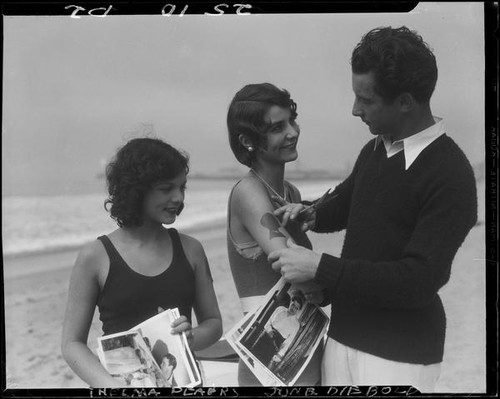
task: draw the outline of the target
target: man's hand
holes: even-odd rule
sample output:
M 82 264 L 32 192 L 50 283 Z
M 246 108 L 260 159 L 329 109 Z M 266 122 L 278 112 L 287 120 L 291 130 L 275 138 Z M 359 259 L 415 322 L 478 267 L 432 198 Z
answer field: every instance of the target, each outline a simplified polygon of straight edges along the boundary
M 324 302 L 325 298 L 325 293 L 322 289 L 322 291 L 317 291 L 306 294 L 305 295 L 306 301 L 312 304 L 320 305 Z
M 274 270 L 281 273 L 285 280 L 292 283 L 302 283 L 314 279 L 321 257 L 321 255 L 302 247 L 296 245 L 289 239 L 287 243 L 288 248 L 276 250 L 271 252 L 268 257 L 269 264 L 270 262 Z
M 282 206 L 274 211 L 273 214 L 278 217 L 282 215 L 282 226 L 286 226 L 289 221 L 293 221 L 297 223 L 301 223 L 301 230 L 306 231 L 311 229 L 314 227 L 316 220 L 316 213 L 315 208 L 311 206 L 307 206 L 299 203 L 287 203 L 283 202 L 280 198 L 273 196 L 272 198 L 274 201 Z
M 322 303 L 325 299 L 324 290 L 323 286 L 313 281 L 308 281 L 304 283 L 293 284 L 293 287 L 299 290 L 303 293 L 305 298 L 307 302 L 318 305 Z

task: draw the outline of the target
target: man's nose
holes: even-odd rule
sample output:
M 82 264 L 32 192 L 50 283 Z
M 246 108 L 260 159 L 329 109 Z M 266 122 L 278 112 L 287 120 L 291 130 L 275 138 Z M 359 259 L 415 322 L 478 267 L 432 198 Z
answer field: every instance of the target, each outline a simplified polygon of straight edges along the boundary
M 361 117 L 363 114 L 362 108 L 359 105 L 358 101 L 355 100 L 353 104 L 352 111 L 352 115 L 357 117 Z

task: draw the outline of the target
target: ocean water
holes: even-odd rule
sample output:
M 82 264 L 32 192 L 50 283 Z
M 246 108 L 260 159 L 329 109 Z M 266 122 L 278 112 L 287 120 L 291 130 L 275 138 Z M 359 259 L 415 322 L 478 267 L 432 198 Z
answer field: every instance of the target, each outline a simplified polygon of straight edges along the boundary
M 118 227 L 104 208 L 105 194 L 101 188 L 97 188 L 90 194 L 71 194 L 47 196 L 7 196 L 2 198 L 2 243 L 4 256 L 17 256 L 22 254 L 76 248 L 94 239 L 100 235 L 109 233 Z M 198 226 L 225 221 L 228 195 L 237 179 L 199 179 L 193 178 L 188 180 L 185 202 L 185 209 L 172 226 L 180 230 L 194 228 Z M 304 180 L 292 181 L 302 193 L 303 199 L 315 199 L 330 187 L 334 188 L 337 182 L 326 180 L 309 181 Z

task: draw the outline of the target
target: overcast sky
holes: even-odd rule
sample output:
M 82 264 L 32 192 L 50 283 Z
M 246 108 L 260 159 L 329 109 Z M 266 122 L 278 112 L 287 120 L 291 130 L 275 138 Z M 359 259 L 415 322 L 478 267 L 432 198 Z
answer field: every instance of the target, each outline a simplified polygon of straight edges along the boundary
M 239 166 L 229 148 L 225 120 L 228 105 L 235 92 L 248 83 L 270 82 L 290 91 L 297 104 L 301 129 L 298 167 L 303 168 L 339 169 L 352 166 L 361 147 L 371 136 L 366 126 L 351 114 L 353 98 L 349 60 L 352 50 L 363 34 L 375 27 L 405 25 L 419 32 L 434 50 L 439 68 L 438 82 L 431 104 L 434 114 L 445 119 L 448 134 L 458 142 L 474 165 L 484 159 L 484 46 L 483 5 L 479 3 L 422 3 L 410 14 L 283 14 L 238 16 L 234 15 L 134 16 L 110 15 L 104 18 L 57 16 L 4 17 L 3 113 L 2 152 L 3 194 L 33 194 L 50 191 L 63 193 L 76 184 L 82 188 L 102 170 L 102 166 L 127 139 L 140 135 L 144 128 L 152 128 L 158 136 L 190 153 L 193 172 L 213 172 Z

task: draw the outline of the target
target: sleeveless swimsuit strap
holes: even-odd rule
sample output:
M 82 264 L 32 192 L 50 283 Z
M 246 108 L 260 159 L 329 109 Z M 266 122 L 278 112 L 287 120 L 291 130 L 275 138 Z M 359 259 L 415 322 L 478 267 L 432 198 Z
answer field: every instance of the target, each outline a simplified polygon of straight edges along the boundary
M 186 255 L 181 241 L 180 236 L 177 230 L 173 228 L 169 228 L 168 231 L 171 238 L 173 250 L 172 265 L 179 263 L 185 263 L 189 265 L 192 271 L 192 266 Z
M 167 230 L 172 243 L 172 258 L 170 266 L 167 270 L 176 269 L 181 266 L 181 263 L 185 263 L 190 264 L 186 256 L 177 230 L 172 228 Z M 110 266 L 116 264 L 123 266 L 127 269 L 137 274 L 142 275 L 131 268 L 130 266 L 121 255 L 115 246 L 107 235 L 99 236 L 98 238 L 104 246 L 110 260 Z M 165 271 L 154 277 L 162 276 L 166 271 Z
M 121 258 L 120 254 L 119 253 L 116 248 L 107 235 L 103 235 L 97 238 L 102 242 L 102 243 L 105 248 L 107 254 L 110 259 L 110 263 L 114 263 L 113 260 L 120 260 Z

